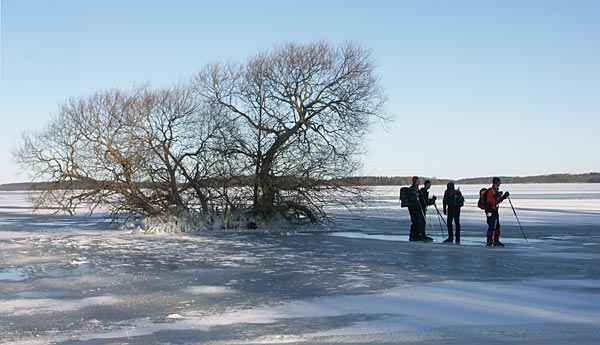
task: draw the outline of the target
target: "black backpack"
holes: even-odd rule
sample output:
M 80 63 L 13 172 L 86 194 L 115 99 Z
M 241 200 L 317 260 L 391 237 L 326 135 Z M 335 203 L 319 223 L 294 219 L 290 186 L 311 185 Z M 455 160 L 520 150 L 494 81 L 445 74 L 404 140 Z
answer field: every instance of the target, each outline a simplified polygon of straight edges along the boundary
M 409 205 L 408 197 L 409 193 L 409 187 L 402 187 L 400 190 L 400 199 L 401 207 L 408 207 Z

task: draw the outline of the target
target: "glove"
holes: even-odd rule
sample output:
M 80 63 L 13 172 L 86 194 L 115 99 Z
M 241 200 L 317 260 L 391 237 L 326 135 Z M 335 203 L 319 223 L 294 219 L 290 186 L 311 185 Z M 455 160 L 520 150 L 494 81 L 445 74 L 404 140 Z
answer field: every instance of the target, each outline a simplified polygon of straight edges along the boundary
M 503 196 L 504 199 L 508 198 L 510 194 L 508 191 L 506 191 Z
M 444 215 L 447 215 L 447 211 L 445 208 L 443 211 Z
M 435 195 L 432 197 L 432 201 L 435 201 L 437 198 Z

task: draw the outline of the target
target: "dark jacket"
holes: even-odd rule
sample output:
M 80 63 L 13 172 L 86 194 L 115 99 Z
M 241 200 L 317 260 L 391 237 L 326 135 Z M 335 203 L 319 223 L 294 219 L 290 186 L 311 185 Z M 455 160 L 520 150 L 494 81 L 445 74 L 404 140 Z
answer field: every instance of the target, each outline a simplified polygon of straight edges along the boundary
M 433 205 L 435 202 L 435 198 L 429 198 L 429 194 L 428 190 L 424 187 L 419 190 L 419 203 L 421 207 L 421 208 L 425 213 L 427 206 Z
M 408 198 L 408 203 L 409 207 L 412 206 L 419 206 L 418 197 L 419 192 L 416 185 L 412 185 L 409 187 Z
M 452 208 L 461 207 L 456 205 L 456 199 L 459 195 L 462 196 L 462 194 L 459 190 L 453 189 L 446 189 L 443 200 L 443 208 L 445 212 L 448 208 Z

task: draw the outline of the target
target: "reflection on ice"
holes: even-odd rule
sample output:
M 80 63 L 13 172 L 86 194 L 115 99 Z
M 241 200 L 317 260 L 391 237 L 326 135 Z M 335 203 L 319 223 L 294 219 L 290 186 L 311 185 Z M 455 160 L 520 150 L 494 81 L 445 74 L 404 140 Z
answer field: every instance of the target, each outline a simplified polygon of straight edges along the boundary
M 408 237 L 405 235 L 381 234 L 367 233 L 356 231 L 349 232 L 341 231 L 328 233 L 327 235 L 337 237 L 374 240 L 408 242 Z M 461 239 L 460 245 L 475 245 L 480 246 L 486 243 L 482 237 L 477 237 L 463 236 Z M 518 238 L 502 237 L 502 242 L 509 244 L 526 244 L 525 240 L 522 238 Z M 417 241 L 419 242 L 410 242 L 416 244 L 431 245 L 435 245 L 439 244 L 444 245 L 451 245 L 444 243 L 439 243 L 442 241 L 426 242 Z M 528 243 L 542 243 L 544 240 L 530 239 L 529 238 Z M 442 237 L 438 236 L 436 237 L 440 238 Z

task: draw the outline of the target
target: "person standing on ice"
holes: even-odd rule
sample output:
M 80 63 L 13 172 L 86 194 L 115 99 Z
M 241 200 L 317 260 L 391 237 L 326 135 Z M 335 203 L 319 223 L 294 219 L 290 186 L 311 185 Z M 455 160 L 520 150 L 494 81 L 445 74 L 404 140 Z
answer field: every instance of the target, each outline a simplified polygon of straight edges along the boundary
M 442 242 L 447 243 L 452 243 L 454 240 L 458 245 L 460 242 L 460 216 L 461 208 L 464 204 L 464 198 L 460 190 L 456 190 L 454 182 L 449 182 L 443 198 L 443 212 L 447 217 L 448 238 Z M 453 226 L 453 221 L 455 225 L 456 231 L 454 237 Z
M 499 190 L 501 183 L 500 178 L 494 177 L 492 181 L 492 187 L 487 190 L 484 195 L 486 217 L 488 226 L 487 235 L 487 246 L 497 246 L 502 247 L 505 245 L 499 241 L 500 234 L 500 228 L 498 206 L 504 200 L 510 196 L 508 191 L 503 194 Z
M 418 176 L 412 176 L 412 183 L 408 190 L 408 194 L 407 198 L 408 202 L 408 208 L 411 220 L 411 224 L 409 236 L 409 241 L 422 241 L 423 239 L 421 235 L 421 222 L 424 228 L 424 218 L 421 209 L 419 201 L 419 188 L 420 180 Z
M 422 219 L 420 226 L 420 235 L 423 241 L 433 241 L 433 238 L 427 236 L 425 231 L 426 227 L 426 218 L 425 216 L 427 211 L 427 207 L 434 204 L 436 200 L 436 195 L 429 199 L 429 194 L 428 190 L 429 190 L 431 186 L 431 182 L 429 180 L 425 180 L 424 185 L 419 191 L 419 197 L 420 211 Z

